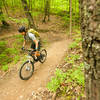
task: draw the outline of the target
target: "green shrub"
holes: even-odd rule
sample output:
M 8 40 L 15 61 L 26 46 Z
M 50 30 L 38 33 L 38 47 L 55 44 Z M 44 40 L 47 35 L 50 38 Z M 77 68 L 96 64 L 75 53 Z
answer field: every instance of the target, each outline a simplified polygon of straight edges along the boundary
M 9 20 L 10 20 L 16 23 L 21 24 L 28 24 L 28 22 L 27 18 L 18 19 L 10 17 L 9 16 Z
M 7 64 L 13 61 L 14 57 L 13 56 L 17 55 L 19 53 L 17 49 L 13 48 L 7 48 L 7 43 L 4 41 L 0 41 L 0 65 L 2 66 Z
M 19 39 L 24 37 L 19 33 L 19 34 L 14 36 L 14 38 Z
M 70 44 L 69 47 L 70 49 L 79 48 L 79 46 L 77 42 L 74 42 Z
M 71 54 L 70 55 L 70 56 L 65 57 L 65 60 L 66 62 L 74 64 L 74 61 L 80 59 L 80 55 L 76 54 L 75 55 Z
M 4 41 L 0 41 L 0 53 L 2 53 L 6 48 L 6 42 Z
M 9 70 L 8 69 L 8 67 L 9 66 L 6 65 L 2 66 L 2 70 L 5 71 Z
M 80 38 L 76 38 L 74 39 L 77 43 L 81 42 L 82 38 L 81 40 L 81 36 Z
M 17 55 L 14 57 L 14 62 L 15 64 L 19 61 L 20 57 L 21 56 Z
M 55 92 L 56 92 L 57 89 L 60 88 L 61 83 L 63 83 L 66 77 L 66 73 L 63 73 L 60 69 L 56 69 L 55 76 L 55 78 L 54 76 L 48 84 L 47 87 L 50 91 Z
M 68 70 L 68 72 L 67 72 L 69 77 L 75 82 L 79 84 L 80 85 L 84 86 L 84 72 L 83 74 L 81 67 L 80 69 L 80 65 L 78 68 L 74 70 L 75 69 L 71 70 L 73 69 Z

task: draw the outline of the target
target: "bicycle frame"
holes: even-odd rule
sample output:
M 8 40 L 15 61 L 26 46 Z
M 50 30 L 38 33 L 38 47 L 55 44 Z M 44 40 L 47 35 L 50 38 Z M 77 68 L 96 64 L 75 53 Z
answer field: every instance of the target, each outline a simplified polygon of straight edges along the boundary
M 32 62 L 30 61 L 35 62 L 34 58 L 35 52 L 35 51 L 24 49 L 24 51 L 28 52 L 28 56 L 27 57 L 30 64 Z

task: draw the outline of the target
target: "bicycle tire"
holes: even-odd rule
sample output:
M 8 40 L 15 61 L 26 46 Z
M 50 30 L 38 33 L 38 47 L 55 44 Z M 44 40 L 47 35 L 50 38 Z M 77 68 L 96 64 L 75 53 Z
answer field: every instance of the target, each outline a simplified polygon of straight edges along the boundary
M 43 48 L 40 52 L 40 57 L 42 57 L 38 60 L 42 63 L 44 63 L 47 57 L 47 51 L 44 49 Z M 44 52 L 45 52 L 45 54 L 41 54 Z
M 25 61 L 27 62 L 24 62 L 19 71 L 19 77 L 23 80 L 27 80 L 33 75 L 34 69 L 34 64 L 31 60 L 32 70 L 29 76 L 25 77 L 22 75 L 22 70 L 25 66 L 28 62 L 29 64 L 29 61 Z

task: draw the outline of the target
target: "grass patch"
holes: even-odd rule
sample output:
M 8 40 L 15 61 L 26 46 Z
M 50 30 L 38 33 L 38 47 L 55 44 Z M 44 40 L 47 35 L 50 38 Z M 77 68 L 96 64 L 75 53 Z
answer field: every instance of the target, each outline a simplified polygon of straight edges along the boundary
M 27 18 L 16 19 L 16 18 L 9 17 L 8 19 L 18 24 L 22 24 L 20 25 L 25 24 L 29 25 L 28 24 L 28 22 Z
M 66 73 L 63 73 L 60 69 L 56 69 L 55 76 L 55 78 L 54 76 L 48 84 L 47 87 L 50 91 L 55 92 L 56 92 L 58 88 L 60 88 L 61 83 L 63 83 L 66 77 Z
M 84 87 L 84 72 L 83 74 L 82 69 L 79 65 L 78 67 L 71 69 L 67 71 L 67 75 L 71 80 L 72 81 L 73 81 L 80 85 Z
M 3 65 L 5 65 L 13 61 L 14 60 L 14 56 L 17 55 L 18 55 L 19 52 L 17 52 L 19 51 L 14 48 L 8 48 L 4 49 L 4 50 L 0 55 L 0 61 L 3 61 L 1 62 L 0 63 L 1 67 Z
M 65 60 L 67 63 L 74 64 L 75 62 L 75 61 L 80 59 L 80 55 L 76 54 L 75 55 L 72 54 L 68 55 L 66 58 L 65 56 Z
M 20 56 L 18 55 L 17 54 L 14 58 L 14 62 L 15 64 L 20 60 Z
M 8 69 L 8 65 L 4 65 L 3 67 L 2 65 L 2 70 L 5 71 L 9 70 Z
M 2 53 L 6 48 L 6 42 L 4 41 L 0 41 L 0 53 Z
M 75 41 L 76 42 L 72 42 L 69 46 L 69 49 L 80 48 L 79 44 Z
M 35 16 L 36 17 L 40 15 L 41 14 L 43 13 L 39 11 L 35 11 L 34 9 L 34 13 L 32 10 L 31 12 L 32 16 Z
M 0 41 L 0 64 L 1 68 L 0 69 L 4 70 L 2 71 L 7 71 L 8 69 L 8 68 L 7 64 L 12 62 L 17 63 L 18 62 L 20 58 L 19 53 L 20 55 L 20 50 L 19 50 L 21 47 L 23 41 L 23 37 L 21 35 L 17 35 L 12 38 L 14 39 L 15 37 L 15 42 L 12 42 L 11 46 L 10 44 L 9 46 L 11 47 L 8 47 L 8 45 L 9 41 L 10 40 L 6 41 Z
M 7 42 L 3 41 L 0 41 L 0 65 L 5 65 L 10 62 L 11 62 L 13 58 L 10 56 L 12 51 L 11 52 L 12 48 L 7 48 Z
M 81 37 L 79 38 L 75 38 L 74 40 L 78 43 L 82 41 Z

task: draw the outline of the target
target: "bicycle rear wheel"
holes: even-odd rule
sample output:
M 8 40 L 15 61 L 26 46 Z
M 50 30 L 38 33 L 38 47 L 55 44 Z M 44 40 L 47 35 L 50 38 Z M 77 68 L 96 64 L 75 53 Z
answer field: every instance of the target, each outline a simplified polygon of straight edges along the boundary
M 21 67 L 19 73 L 20 78 L 23 80 L 27 80 L 33 75 L 34 69 L 34 63 L 31 61 L 26 61 Z
M 44 63 L 46 59 L 47 55 L 47 51 L 44 49 L 43 48 L 40 52 L 40 57 L 39 61 L 42 63 Z

